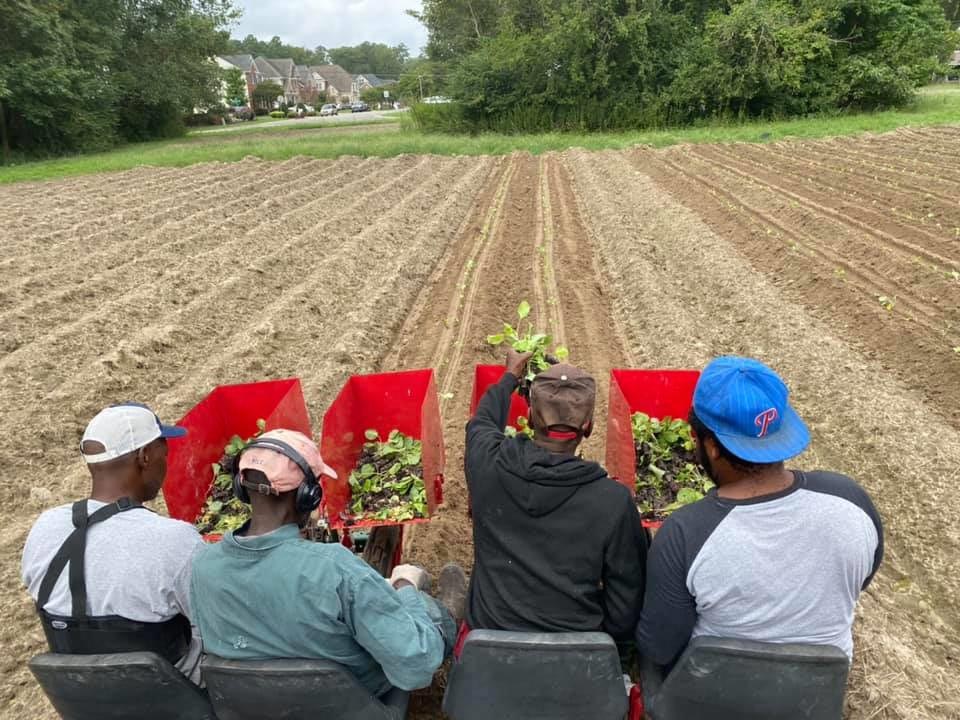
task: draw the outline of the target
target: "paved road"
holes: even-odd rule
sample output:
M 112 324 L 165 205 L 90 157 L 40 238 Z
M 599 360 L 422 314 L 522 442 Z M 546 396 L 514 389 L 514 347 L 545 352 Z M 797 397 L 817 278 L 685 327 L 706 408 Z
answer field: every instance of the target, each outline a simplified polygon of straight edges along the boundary
M 318 116 L 299 119 L 276 120 L 268 123 L 260 121 L 235 123 L 227 126 L 199 129 L 188 133 L 192 135 L 236 132 L 247 130 L 262 130 L 295 126 L 302 128 L 330 125 L 332 126 L 344 123 L 360 123 L 390 120 L 399 122 L 402 111 L 370 111 L 356 114 L 348 113 L 341 113 L 335 116 L 322 117 Z

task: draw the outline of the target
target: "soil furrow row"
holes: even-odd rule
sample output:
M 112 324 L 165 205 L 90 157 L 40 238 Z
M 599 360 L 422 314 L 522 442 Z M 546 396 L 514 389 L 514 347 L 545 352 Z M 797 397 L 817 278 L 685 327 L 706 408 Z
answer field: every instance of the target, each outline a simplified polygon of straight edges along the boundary
M 501 158 L 491 165 L 483 187 L 477 195 L 454 236 L 456 240 L 450 244 L 445 257 L 437 265 L 406 318 L 391 348 L 380 365 L 382 370 L 395 370 L 405 366 L 414 367 L 432 367 L 437 371 L 439 384 L 441 373 L 446 371 L 454 329 L 461 321 L 462 293 L 475 275 L 476 259 L 487 240 L 491 220 L 503 198 L 513 166 L 509 159 Z M 447 309 L 446 314 L 439 318 L 432 315 L 433 303 L 440 300 Z
M 950 319 L 944 315 L 944 311 L 955 312 L 950 307 L 942 309 L 914 292 L 913 287 L 897 279 L 895 273 L 898 265 L 877 257 L 879 248 L 860 241 L 855 236 L 822 232 L 826 224 L 825 219 L 817 216 L 817 210 L 813 207 L 814 217 L 798 224 L 806 230 L 817 229 L 817 236 L 798 232 L 776 217 L 778 214 L 744 198 L 749 189 L 744 183 L 719 181 L 715 184 L 706 179 L 712 177 L 711 168 L 722 173 L 728 169 L 708 160 L 705 168 L 699 172 L 687 173 L 690 178 L 707 188 L 709 192 L 716 192 L 745 210 L 763 225 L 774 227 L 782 236 L 791 240 L 795 249 L 801 247 L 819 259 L 825 272 L 841 272 L 848 285 L 855 286 L 863 292 L 864 297 L 882 303 L 878 298 L 888 298 L 891 304 L 886 311 L 901 315 L 926 329 L 932 339 L 947 343 L 956 342 L 960 337 L 960 328 L 953 332 L 949 326 Z M 665 155 L 661 159 L 675 172 L 687 172 Z M 777 192 L 776 188 L 760 183 L 756 186 L 761 191 Z M 745 173 L 732 171 L 735 178 L 747 177 Z M 855 250 L 849 246 L 856 242 L 860 247 Z M 724 187 L 735 188 L 727 191 Z
M 814 173 L 829 171 L 841 177 L 846 176 L 860 180 L 858 191 L 873 197 L 887 200 L 892 194 L 902 199 L 900 207 L 908 207 L 921 200 L 924 210 L 933 209 L 956 210 L 960 202 L 955 195 L 934 191 L 927 186 L 906 182 L 903 174 L 888 169 L 874 168 L 870 170 L 863 170 L 864 164 L 845 162 L 828 148 L 811 144 L 787 145 L 774 144 L 766 146 L 767 151 L 781 163 L 792 163 L 804 168 L 806 172 Z M 870 191 L 862 189 L 870 186 Z M 931 198 L 938 203 L 931 203 Z
M 872 180 L 858 183 L 862 176 L 850 167 L 835 168 L 818 160 L 778 153 L 769 148 L 761 151 L 745 146 L 738 146 L 736 155 L 721 149 L 718 153 L 731 162 L 739 162 L 758 168 L 765 179 L 771 175 L 782 180 L 784 175 L 794 180 L 789 185 L 799 193 L 835 209 L 852 215 L 897 237 L 922 236 L 923 247 L 951 259 L 952 265 L 960 265 L 960 240 L 954 232 L 960 225 L 960 200 L 956 199 L 946 203 L 938 202 L 936 196 L 924 192 L 915 186 L 899 188 Z M 943 275 L 942 266 L 928 258 L 931 269 Z
M 529 317 L 535 327 L 551 333 L 555 333 L 554 325 L 555 319 L 548 306 L 546 284 L 547 280 L 546 275 L 545 257 L 546 247 L 545 243 L 546 231 L 547 204 L 544 198 L 543 185 L 545 181 L 544 166 L 544 160 L 542 156 L 538 159 L 537 170 L 537 182 L 538 192 L 534 202 L 535 208 L 535 231 L 532 237 L 532 247 L 530 251 L 535 263 L 533 282 L 532 312 Z
M 56 252 L 39 252 L 34 255 L 33 268 L 24 274 L 18 268 L 19 283 L 6 286 L 0 297 L 0 306 L 15 304 L 27 291 L 36 300 L 46 299 L 35 295 L 38 290 L 86 283 L 89 278 L 75 274 L 71 261 L 80 252 L 87 267 L 114 272 L 147 259 L 164 255 L 167 244 L 205 238 L 217 240 L 208 227 L 230 219 L 225 233 L 231 234 L 231 227 L 241 232 L 247 222 L 255 221 L 260 207 L 251 207 L 250 195 L 260 191 L 263 177 L 255 176 L 239 188 L 227 187 L 209 196 L 191 196 L 190 204 L 170 207 L 156 216 L 156 224 L 150 218 L 133 223 L 118 223 L 97 232 L 94 236 L 78 237 L 75 242 L 64 242 L 54 245 L 55 240 L 44 238 L 42 247 L 58 247 Z M 320 182 L 301 192 L 303 197 L 342 187 L 344 178 L 356 175 L 356 164 L 343 162 L 337 172 L 325 172 Z M 304 186 L 303 178 L 306 172 L 291 168 L 285 173 L 278 173 L 270 178 L 276 195 L 282 196 Z M 61 295 L 48 301 L 63 302 Z M 137 249 L 150 248 L 146 256 Z M 144 223 L 147 229 L 142 233 L 138 230 Z M 99 248 L 101 238 L 105 247 Z M 39 268 L 49 268 L 46 273 Z
M 835 142 L 839 151 L 853 159 L 862 158 L 872 163 L 876 163 L 883 167 L 892 167 L 919 178 L 927 178 L 952 185 L 957 183 L 956 176 L 951 174 L 936 157 L 929 160 L 913 157 L 906 157 L 893 154 L 882 154 L 884 150 L 890 148 L 876 147 L 864 144 L 854 145 L 848 142 L 846 138 L 838 138 Z M 867 148 L 873 148 L 874 152 Z
M 831 204 L 830 196 L 822 191 L 813 190 L 810 183 L 799 185 L 796 192 L 779 183 L 780 175 L 768 170 L 758 163 L 753 163 L 753 168 L 746 168 L 744 163 L 721 148 L 701 148 L 690 148 L 691 154 L 737 176 L 765 186 L 819 214 L 826 215 L 838 222 L 877 238 L 888 246 L 885 250 L 889 252 L 899 252 L 901 259 L 908 261 L 913 257 L 920 257 L 940 267 L 951 267 L 957 260 L 953 257 L 949 257 L 897 236 L 890 231 L 877 226 L 878 219 L 888 227 L 899 232 L 921 236 L 918 240 L 937 245 L 945 241 L 943 237 L 918 227 L 909 228 L 898 222 L 886 221 L 874 211 L 852 205 L 844 205 L 838 209 Z M 791 174 L 787 169 L 778 166 L 778 172 L 787 175 Z
M 481 279 L 486 269 L 492 244 L 491 239 L 496 237 L 499 233 L 507 197 L 517 172 L 517 158 L 511 158 L 510 164 L 504 175 L 502 184 L 488 214 L 473 253 L 468 261 L 464 278 L 460 288 L 460 311 L 446 315 L 457 319 L 451 326 L 452 342 L 447 343 L 442 340 L 438 352 L 442 354 L 436 359 L 442 367 L 440 375 L 441 409 L 446 407 L 447 401 L 459 378 L 460 366 L 474 316 L 474 308 L 481 285 Z
M 656 157 L 651 154 L 645 158 L 644 171 L 689 207 L 697 209 L 703 219 L 744 252 L 759 267 L 770 274 L 787 292 L 796 293 L 812 308 L 830 322 L 843 327 L 850 338 L 865 348 L 868 356 L 876 357 L 907 384 L 921 393 L 934 405 L 941 409 L 955 426 L 960 427 L 960 388 L 955 369 L 957 359 L 951 354 L 945 328 L 931 328 L 904 310 L 899 300 L 889 313 L 871 301 L 883 290 L 876 279 L 861 275 L 857 267 L 840 258 L 824 254 L 820 247 L 811 247 L 811 238 L 798 236 L 793 229 L 770 214 L 749 206 L 726 188 L 732 186 L 722 180 L 711 182 L 668 161 L 665 156 Z M 930 372 L 944 380 L 933 386 L 925 380 Z M 771 247 L 771 237 L 780 238 L 776 247 Z M 951 332 L 960 334 L 960 327 L 953 326 Z
M 255 251 L 257 241 L 274 236 L 280 228 L 298 235 L 309 226 L 301 226 L 312 210 L 321 210 L 340 198 L 352 198 L 356 187 L 363 187 L 368 180 L 362 176 L 338 187 L 327 197 L 316 197 L 311 187 L 283 194 L 280 200 L 267 201 L 274 214 L 264 218 L 263 207 L 249 208 L 229 218 L 229 224 L 220 226 L 229 239 L 221 243 L 221 233 L 212 229 L 212 223 L 201 227 L 189 234 L 180 235 L 169 227 L 162 234 L 163 240 L 136 256 L 134 271 L 125 266 L 109 267 L 85 278 L 84 282 L 50 296 L 40 296 L 25 307 L 16 307 L 4 317 L 10 331 L 8 342 L 16 346 L 8 348 L 10 354 L 0 360 L 0 368 L 7 367 L 16 359 L 16 352 L 34 352 L 33 342 L 51 339 L 48 329 L 33 322 L 38 315 L 56 315 L 61 307 L 69 306 L 74 320 L 57 329 L 56 336 L 72 333 L 75 328 L 91 321 L 88 313 L 108 314 L 135 299 L 155 292 L 144 285 L 145 278 L 163 277 L 163 292 L 174 295 L 174 302 L 180 303 L 203 294 L 222 269 L 240 263 L 257 265 L 257 252 L 231 254 L 228 249 L 252 246 Z M 343 220 L 363 208 L 361 197 L 344 207 L 334 205 L 335 210 L 325 217 Z M 418 171 L 421 161 L 392 178 L 384 186 L 385 189 L 401 188 L 404 178 Z M 108 308 L 103 308 L 98 286 L 109 285 L 116 295 Z M 159 259 L 180 256 L 180 261 L 163 266 Z M 243 233 L 233 234 L 229 231 L 234 225 L 248 228 Z M 212 268 L 201 263 L 210 260 Z M 220 223 L 228 223 L 221 215 Z
M 546 329 L 552 336 L 556 344 L 566 346 L 567 336 L 563 310 L 563 303 L 559 293 L 555 263 L 556 253 L 556 232 L 557 220 L 554 214 L 554 208 L 551 198 L 553 192 L 550 168 L 552 164 L 546 156 L 541 156 L 538 169 L 540 191 L 537 206 L 541 208 L 540 226 L 542 235 L 536 249 L 540 256 L 540 266 L 544 288 L 543 311 L 546 317 Z
M 210 259 L 220 267 L 204 269 L 184 267 L 183 281 L 197 290 L 187 301 L 178 303 L 166 298 L 155 299 L 149 289 L 135 289 L 124 298 L 97 312 L 62 326 L 39 342 L 43 349 L 32 348 L 32 354 L 40 353 L 47 370 L 42 380 L 30 382 L 31 366 L 19 352 L 15 364 L 8 355 L 4 360 L 3 390 L 13 400 L 10 421 L 15 425 L 16 409 L 25 407 L 30 398 L 45 397 L 52 402 L 66 393 L 71 382 L 76 382 L 78 366 L 55 362 L 54 357 L 67 356 L 80 360 L 86 356 L 87 368 L 103 367 L 108 373 L 122 376 L 125 367 L 149 364 L 150 358 L 169 345 L 184 342 L 180 328 L 172 319 L 190 327 L 205 328 L 210 333 L 193 342 L 193 347 L 215 341 L 224 333 L 244 325 L 246 317 L 262 305 L 258 298 L 266 299 L 290 286 L 289 270 L 283 258 L 301 258 L 320 237 L 314 228 L 287 241 L 258 249 L 244 266 L 238 266 L 235 253 L 226 248 Z M 426 167 L 423 159 L 416 162 L 413 183 L 406 173 L 391 177 L 390 181 L 358 198 L 352 212 L 348 208 L 340 217 L 348 217 L 360 207 L 388 218 L 401 218 L 404 210 L 421 199 L 423 186 L 451 176 L 459 170 L 453 163 L 445 162 L 438 168 Z M 325 241 L 330 250 L 322 259 L 349 257 L 349 250 L 368 237 L 343 227 L 342 219 L 328 221 L 329 229 Z M 86 336 L 96 339 L 96 344 L 83 353 L 77 354 L 77 340 Z M 213 287 L 204 281 L 205 273 L 216 272 L 221 279 Z M 138 339 L 133 347 L 123 341 L 133 331 Z M 160 318 L 161 324 L 156 324 L 158 310 L 165 306 L 169 309 Z M 107 348 L 115 348 L 108 356 L 96 357 Z M 122 312 L 123 322 L 107 322 Z M 383 190 L 392 186 L 394 195 Z M 215 314 L 210 311 L 219 307 L 224 308 Z

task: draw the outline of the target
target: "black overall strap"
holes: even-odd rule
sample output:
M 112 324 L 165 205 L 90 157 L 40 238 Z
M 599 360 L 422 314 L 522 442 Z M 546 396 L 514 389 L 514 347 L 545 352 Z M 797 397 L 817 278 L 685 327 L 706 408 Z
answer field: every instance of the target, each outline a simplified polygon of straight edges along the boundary
M 72 602 L 72 618 L 83 619 L 87 617 L 86 604 L 86 585 L 84 571 L 87 532 L 89 527 L 105 520 L 121 512 L 142 507 L 139 503 L 133 503 L 128 497 L 123 497 L 87 516 L 87 500 L 78 501 L 72 505 L 72 519 L 75 529 L 63 543 L 51 562 L 40 586 L 37 602 L 37 609 L 42 611 L 66 565 L 69 561 L 69 584 Z

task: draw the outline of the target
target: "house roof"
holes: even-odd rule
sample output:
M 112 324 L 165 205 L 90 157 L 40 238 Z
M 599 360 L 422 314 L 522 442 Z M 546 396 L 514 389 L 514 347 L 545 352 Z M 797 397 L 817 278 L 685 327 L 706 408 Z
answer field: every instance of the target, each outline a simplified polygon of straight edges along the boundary
M 392 80 L 386 80 L 375 75 L 371 74 L 361 74 L 356 76 L 358 78 L 364 78 L 370 86 L 375 88 L 393 84 L 396 82 Z
M 304 65 L 296 65 L 294 70 L 297 77 L 303 82 L 308 84 L 312 81 L 312 77 L 310 69 Z
M 254 63 L 253 56 L 249 54 L 240 54 L 236 55 L 220 56 L 222 60 L 240 69 L 245 72 L 249 70 Z
M 316 66 L 311 66 L 310 70 L 319 74 L 331 86 L 340 94 L 350 94 L 352 86 L 352 77 L 348 72 L 338 65 L 318 65 Z
M 279 79 L 283 77 L 282 73 L 276 68 L 264 57 L 257 57 L 254 62 L 257 72 L 270 79 Z
M 288 59 L 268 59 L 269 63 L 280 72 L 282 77 L 289 78 L 294 76 L 295 63 L 292 59 L 286 58 Z

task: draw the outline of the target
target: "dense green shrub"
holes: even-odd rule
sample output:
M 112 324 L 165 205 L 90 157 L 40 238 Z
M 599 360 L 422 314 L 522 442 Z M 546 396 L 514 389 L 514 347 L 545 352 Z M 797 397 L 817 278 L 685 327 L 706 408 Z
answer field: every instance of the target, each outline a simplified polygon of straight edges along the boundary
M 460 0 L 425 0 L 421 16 L 430 32 L 431 61 L 442 65 L 447 79 L 443 92 L 458 101 L 455 105 L 415 108 L 411 118 L 419 128 L 450 132 L 536 132 L 548 130 L 612 130 L 732 118 L 780 117 L 849 109 L 874 110 L 908 103 L 917 87 L 943 68 L 942 61 L 960 40 L 950 29 L 937 0 L 632 0 L 477 0 L 484 13 L 483 29 L 471 20 Z
M 278 110 L 274 110 L 269 113 L 269 117 L 277 119 L 285 118 L 289 115 L 284 111 Z

